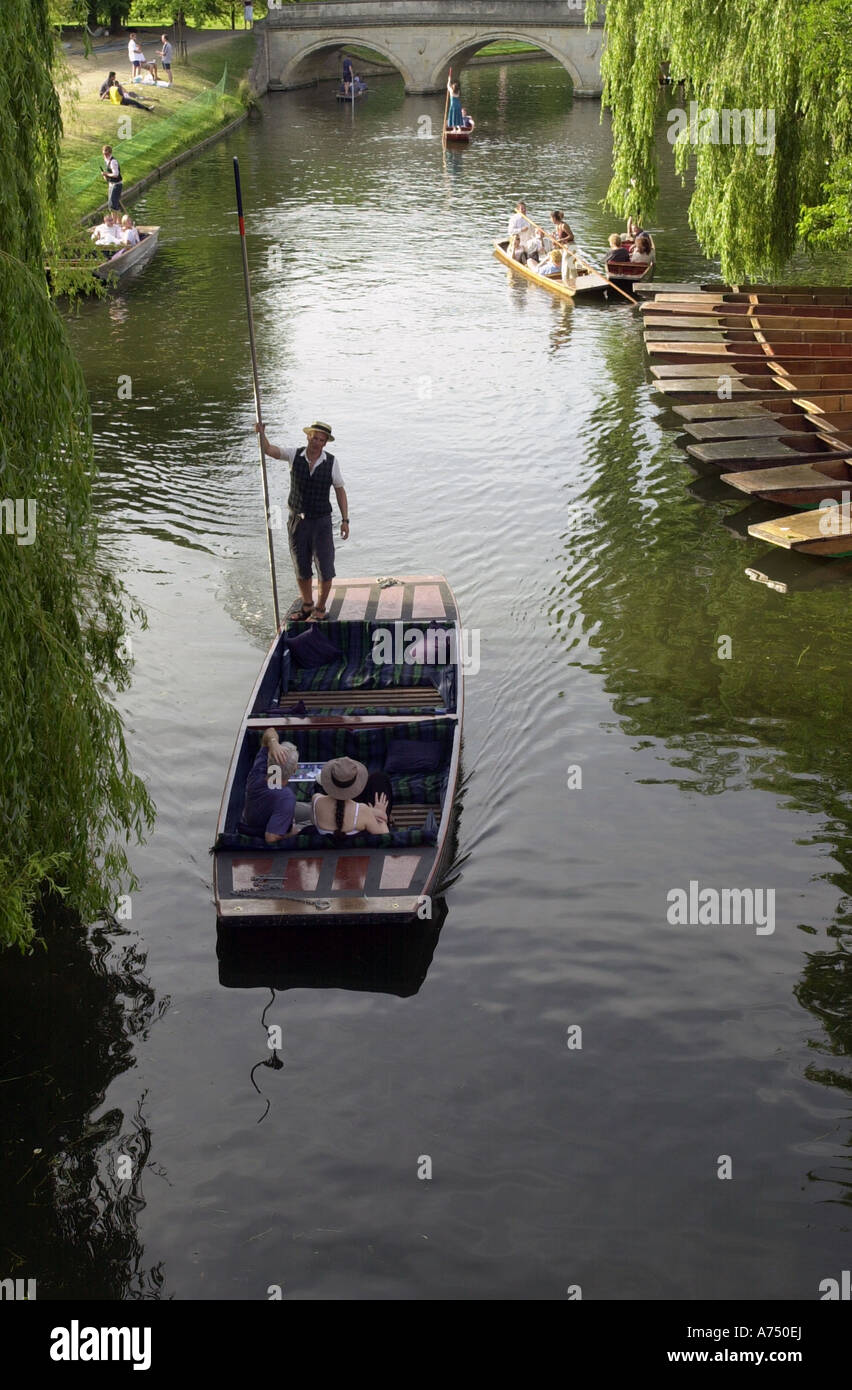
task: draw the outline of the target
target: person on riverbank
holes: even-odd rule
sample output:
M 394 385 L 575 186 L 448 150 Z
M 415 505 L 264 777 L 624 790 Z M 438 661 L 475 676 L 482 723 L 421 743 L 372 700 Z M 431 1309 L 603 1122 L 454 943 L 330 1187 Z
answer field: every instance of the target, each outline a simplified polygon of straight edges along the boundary
M 151 62 L 146 60 L 142 49 L 137 41 L 136 31 L 129 35 L 128 50 L 128 56 L 131 68 L 131 77 L 133 81 L 140 80 L 143 68 L 151 74 L 155 83 L 157 82 L 157 69 L 156 62 Z
M 121 195 L 123 187 L 123 181 L 119 163 L 113 154 L 111 146 L 106 145 L 102 147 L 102 153 L 105 163 L 105 168 L 102 172 L 102 176 L 109 186 L 108 201 L 108 207 L 114 212 L 119 211 L 121 206 Z
M 286 460 L 290 465 L 290 479 L 288 533 L 290 550 L 303 607 L 292 616 L 303 620 L 320 621 L 327 617 L 326 604 L 335 573 L 334 560 L 335 553 L 330 492 L 333 486 L 341 514 L 341 539 L 349 538 L 348 501 L 339 464 L 334 455 L 327 453 L 325 447 L 334 437 L 328 424 L 317 421 L 303 430 L 309 442 L 306 447 L 282 448 L 270 444 L 262 424 L 255 424 L 264 453 L 274 458 Z M 318 583 L 317 605 L 313 603 L 312 580 L 312 561 L 316 563 Z
M 449 80 L 447 86 L 447 90 L 450 96 L 447 118 L 447 129 L 452 130 L 462 129 L 462 110 L 460 96 L 460 86 L 458 82 Z
M 287 784 L 298 768 L 298 751 L 294 744 L 279 742 L 276 730 L 269 728 L 264 731 L 261 745 L 248 776 L 241 819 L 247 829 L 258 837 L 263 836 L 267 843 L 273 844 L 298 831 L 294 819 L 296 804 L 296 794 Z M 280 770 L 279 786 L 268 786 L 268 767 L 270 757 Z
M 162 66 L 166 73 L 168 86 L 173 85 L 172 70 L 173 47 L 164 32 L 161 36 L 161 42 L 160 57 Z
M 109 99 L 113 104 L 134 106 L 142 110 L 150 111 L 154 109 L 152 105 L 144 103 L 126 93 L 125 89 L 121 86 L 114 71 L 111 71 L 99 90 L 99 99 L 104 100 Z
M 253 4 L 247 2 L 244 6 L 244 28 L 253 28 Z

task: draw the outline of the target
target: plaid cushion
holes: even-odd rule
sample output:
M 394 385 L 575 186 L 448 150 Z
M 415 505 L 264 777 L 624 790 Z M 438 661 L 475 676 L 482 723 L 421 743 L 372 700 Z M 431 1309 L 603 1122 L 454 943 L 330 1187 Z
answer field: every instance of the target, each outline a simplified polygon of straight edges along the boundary
M 435 832 L 423 828 L 397 829 L 385 835 L 360 834 L 346 837 L 342 845 L 334 845 L 330 836 L 321 834 L 311 829 L 290 838 L 285 843 L 269 844 L 264 839 L 236 833 L 227 833 L 219 836 L 214 846 L 214 850 L 257 848 L 266 851 L 288 851 L 312 849 L 333 850 L 337 852 L 344 848 L 398 848 L 429 845 L 434 844 L 436 839 Z

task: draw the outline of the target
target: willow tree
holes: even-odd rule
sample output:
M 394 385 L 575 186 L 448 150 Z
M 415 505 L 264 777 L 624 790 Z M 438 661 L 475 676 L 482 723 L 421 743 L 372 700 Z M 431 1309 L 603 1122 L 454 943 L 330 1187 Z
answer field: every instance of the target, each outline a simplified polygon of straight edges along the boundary
M 688 218 L 707 256 L 720 258 L 723 277 L 734 279 L 780 270 L 798 243 L 848 249 L 852 220 L 852 18 L 847 0 L 607 0 L 603 103 L 613 110 L 613 177 L 606 200 L 622 216 L 640 211 L 650 220 L 658 197 L 657 152 L 661 127 L 667 132 L 679 173 L 695 172 Z M 672 84 L 661 88 L 660 76 L 665 64 Z
M 42 248 L 51 238 L 56 206 L 61 115 L 52 76 L 54 45 L 46 0 L 19 0 L 3 7 L 3 55 L 0 72 L 0 494 L 0 943 L 27 948 L 33 938 L 32 907 L 44 883 L 53 883 L 85 919 L 108 913 L 128 876 L 126 843 L 150 824 L 152 808 L 143 784 L 131 771 L 119 716 L 109 694 L 128 682 L 126 625 L 142 618 L 99 556 L 92 506 L 93 448 L 87 392 L 62 322 L 47 295 Z

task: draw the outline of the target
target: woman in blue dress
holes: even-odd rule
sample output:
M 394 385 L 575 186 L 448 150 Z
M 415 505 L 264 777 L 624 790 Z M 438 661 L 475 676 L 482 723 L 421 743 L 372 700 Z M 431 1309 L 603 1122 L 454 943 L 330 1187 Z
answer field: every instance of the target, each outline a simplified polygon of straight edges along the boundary
M 460 87 L 458 81 L 448 81 L 447 89 L 450 96 L 447 118 L 447 130 L 462 129 L 462 110 L 460 98 Z

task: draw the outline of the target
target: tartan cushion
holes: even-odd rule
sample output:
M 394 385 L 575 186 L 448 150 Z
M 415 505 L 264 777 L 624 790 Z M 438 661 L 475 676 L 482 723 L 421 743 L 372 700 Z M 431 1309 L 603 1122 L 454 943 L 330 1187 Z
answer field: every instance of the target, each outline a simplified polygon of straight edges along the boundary
M 257 848 L 266 851 L 287 851 L 311 849 L 333 850 L 337 852 L 344 848 L 399 848 L 432 845 L 436 839 L 435 831 L 419 828 L 393 830 L 388 835 L 373 835 L 362 833 L 352 836 L 346 836 L 343 844 L 337 845 L 332 842 L 332 837 L 310 830 L 290 838 L 285 843 L 269 844 L 264 839 L 236 833 L 226 833 L 218 836 L 214 849 L 236 849 Z

